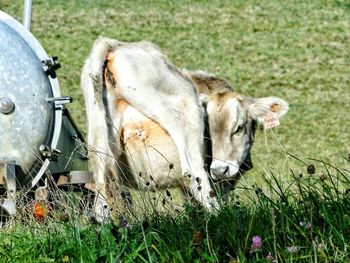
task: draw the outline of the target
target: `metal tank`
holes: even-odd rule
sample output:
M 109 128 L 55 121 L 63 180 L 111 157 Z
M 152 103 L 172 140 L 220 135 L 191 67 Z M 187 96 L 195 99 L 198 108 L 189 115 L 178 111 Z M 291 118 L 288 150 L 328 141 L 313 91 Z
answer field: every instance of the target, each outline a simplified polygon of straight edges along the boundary
M 56 58 L 49 57 L 34 36 L 21 24 L 5 13 L 0 11 L 0 184 L 5 190 L 0 199 L 0 205 L 8 214 L 16 214 L 16 201 L 18 188 L 31 189 L 37 187 L 39 182 L 48 175 L 55 179 L 64 176 L 63 183 L 85 183 L 91 181 L 87 166 L 86 151 L 84 145 L 84 139 L 64 105 L 72 101 L 71 97 L 62 97 L 60 92 L 59 85 L 56 75 L 56 71 L 60 66 Z M 24 20 L 27 27 L 30 28 L 30 18 L 25 16 Z M 30 6 L 24 6 L 27 13 L 31 10 Z

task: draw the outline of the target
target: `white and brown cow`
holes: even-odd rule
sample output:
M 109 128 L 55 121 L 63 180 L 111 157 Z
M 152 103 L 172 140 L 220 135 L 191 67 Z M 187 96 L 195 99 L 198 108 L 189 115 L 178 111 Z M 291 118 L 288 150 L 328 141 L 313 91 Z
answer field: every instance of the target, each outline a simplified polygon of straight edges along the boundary
M 187 191 L 204 207 L 210 210 L 218 206 L 205 169 L 204 155 L 209 153 L 204 147 L 205 117 L 207 113 L 211 141 L 210 154 L 213 160 L 210 166 L 211 176 L 215 179 L 233 179 L 238 176 L 240 167 L 249 155 L 254 136 L 254 124 L 264 118 L 266 113 L 273 111 L 279 118 L 287 112 L 288 104 L 279 98 L 271 97 L 254 99 L 242 96 L 234 92 L 226 82 L 202 72 L 193 73 L 177 69 L 154 44 L 148 42 L 126 43 L 106 38 L 99 38 L 94 44 L 84 66 L 81 79 L 81 86 L 85 97 L 88 125 L 88 143 L 90 147 L 90 160 L 97 191 L 95 210 L 97 219 L 102 220 L 110 215 L 106 198 L 108 194 L 106 180 L 113 185 L 115 192 L 121 192 L 122 185 L 139 189 L 155 190 L 178 186 Z M 122 203 L 120 196 L 115 195 L 116 204 Z M 203 102 L 206 110 L 202 109 Z

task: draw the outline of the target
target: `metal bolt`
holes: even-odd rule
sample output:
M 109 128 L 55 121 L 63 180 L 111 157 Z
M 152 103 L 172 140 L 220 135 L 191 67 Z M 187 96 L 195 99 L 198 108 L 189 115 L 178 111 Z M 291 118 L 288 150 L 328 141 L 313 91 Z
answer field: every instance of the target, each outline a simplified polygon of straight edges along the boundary
M 9 98 L 7 97 L 4 97 L 0 98 L 0 112 L 4 114 L 8 114 L 12 112 L 15 106 L 14 102 Z

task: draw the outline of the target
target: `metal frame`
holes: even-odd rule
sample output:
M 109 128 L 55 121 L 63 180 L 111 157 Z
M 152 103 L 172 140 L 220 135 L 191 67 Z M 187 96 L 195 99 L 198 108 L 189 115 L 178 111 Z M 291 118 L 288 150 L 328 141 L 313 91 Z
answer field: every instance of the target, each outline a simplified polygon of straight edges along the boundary
M 1 198 L 0 201 L 0 207 L 4 210 L 5 210 L 7 214 L 11 215 L 15 215 L 16 213 L 16 170 L 15 163 L 13 162 L 2 162 L 4 163 L 0 163 L 0 178 L 1 184 L 6 190 L 6 198 Z
M 0 10 L 0 21 L 4 23 L 10 27 L 18 33 L 30 47 L 36 56 L 38 57 L 39 61 L 45 61 L 50 60 L 50 58 L 35 37 L 21 24 L 13 18 Z M 50 145 L 48 145 L 51 149 L 55 149 L 58 143 L 59 138 L 61 129 L 62 121 L 62 111 L 64 107 L 59 101 L 53 101 L 54 115 L 54 125 L 53 132 L 51 140 Z M 39 181 L 42 177 L 47 169 L 50 163 L 50 159 L 45 159 L 40 169 L 35 176 L 31 181 L 29 185 L 30 188 L 34 187 Z M 61 98 L 61 93 L 59 88 L 59 84 L 57 78 L 48 77 L 52 90 L 53 98 Z M 26 26 L 30 27 L 30 23 Z
M 30 33 L 31 19 L 31 12 L 32 0 L 24 0 L 23 25 L 10 16 L 0 10 L 0 22 L 4 23 L 16 32 L 28 45 L 32 50 L 35 55 L 44 65 L 43 69 L 46 73 L 51 87 L 52 97 L 47 98 L 47 103 L 51 103 L 53 111 L 52 114 L 52 123 L 44 147 L 46 147 L 51 151 L 61 153 L 56 147 L 61 147 L 70 153 L 79 165 L 63 166 L 69 170 L 62 169 L 62 160 L 58 156 L 58 160 L 45 157 L 38 170 L 34 170 L 32 176 L 28 181 L 21 185 L 26 187 L 29 190 L 37 186 L 47 171 L 52 174 L 60 175 L 57 186 L 82 185 L 90 191 L 94 191 L 94 186 L 91 175 L 87 168 L 87 158 L 81 153 L 76 152 L 77 145 L 84 143 L 84 139 L 64 105 L 66 103 L 72 102 L 70 97 L 62 97 L 54 70 L 60 66 L 55 60 L 55 58 L 50 58 L 36 38 Z M 0 186 L 6 190 L 6 196 L 0 197 L 0 208 L 11 216 L 16 214 L 16 175 L 21 171 L 14 161 L 0 160 Z M 40 186 L 35 189 L 35 198 L 43 199 L 47 198 L 47 184 Z M 51 74 L 45 70 L 45 66 L 53 66 Z M 78 168 L 80 171 L 73 171 Z M 46 62 L 52 62 L 51 64 Z
M 32 0 L 24 0 L 23 20 L 23 24 L 25 28 L 29 31 L 30 31 L 31 23 L 31 18 L 32 4 Z

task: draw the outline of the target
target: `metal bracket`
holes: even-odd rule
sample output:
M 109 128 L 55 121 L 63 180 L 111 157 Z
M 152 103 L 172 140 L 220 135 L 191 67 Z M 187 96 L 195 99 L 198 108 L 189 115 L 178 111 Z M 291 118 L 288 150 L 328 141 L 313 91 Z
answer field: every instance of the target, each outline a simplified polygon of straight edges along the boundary
M 60 177 L 57 183 L 58 186 L 68 185 L 75 184 L 81 184 L 92 183 L 93 181 L 91 173 L 87 171 L 72 171 L 66 176 L 60 176 Z
M 67 175 L 61 175 L 57 181 L 57 185 L 58 187 L 62 187 L 72 185 L 83 185 L 85 189 L 86 189 L 92 192 L 95 192 L 95 184 L 93 180 L 92 175 L 90 172 L 86 171 L 72 171 Z
M 41 145 L 39 148 L 39 150 L 43 157 L 49 159 L 53 161 L 57 161 L 57 158 L 60 153 L 61 155 L 61 151 L 57 149 L 54 149 L 46 145 Z
M 7 199 L 0 199 L 0 206 L 8 215 L 12 216 L 16 215 L 16 203 L 14 201 Z
M 13 162 L 1 162 L 0 165 L 0 184 L 4 185 L 4 186 L 6 190 L 6 198 L 4 198 L 0 199 L 0 207 L 6 211 L 9 215 L 15 215 L 16 213 L 16 176 L 15 163 Z
M 70 103 L 74 100 L 73 99 L 71 96 L 64 96 L 60 97 L 51 97 L 46 99 L 47 102 L 55 102 L 56 106 L 58 105 L 62 105 Z
M 58 57 L 53 57 L 42 61 L 43 67 L 44 72 L 49 76 L 52 78 L 56 78 L 57 77 L 56 72 L 57 69 L 61 68 L 61 64 L 58 61 Z

